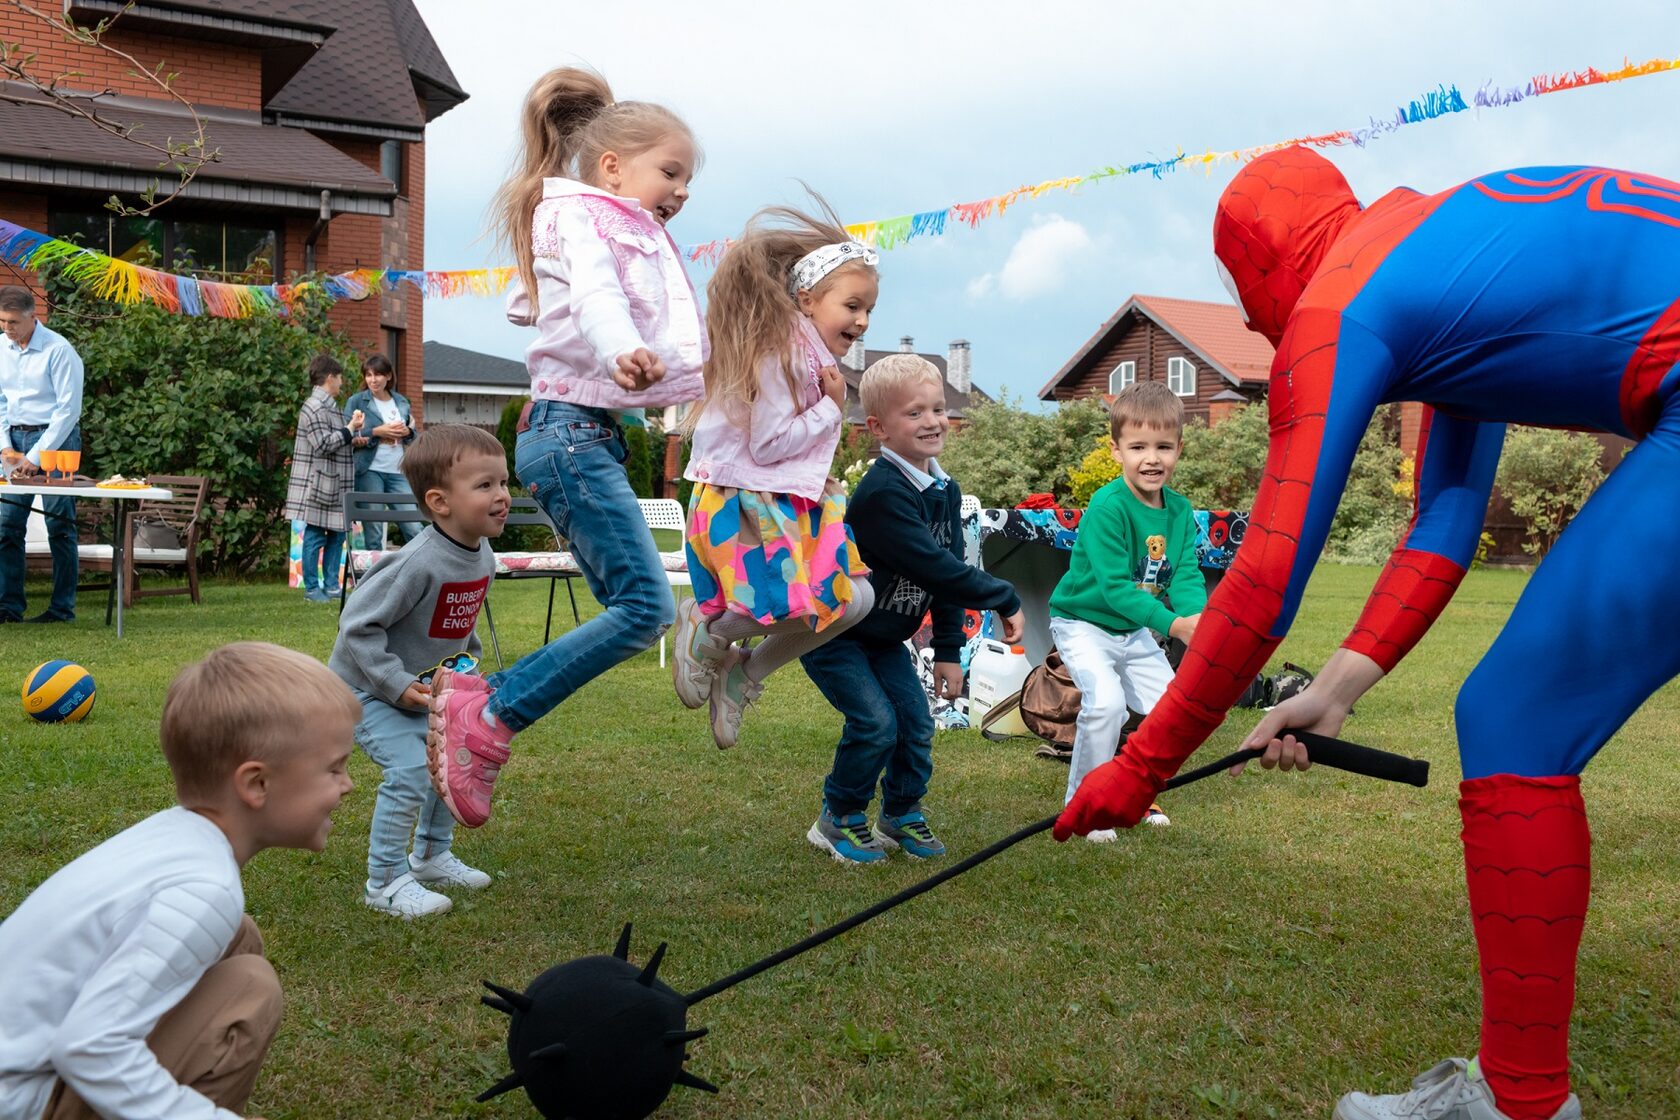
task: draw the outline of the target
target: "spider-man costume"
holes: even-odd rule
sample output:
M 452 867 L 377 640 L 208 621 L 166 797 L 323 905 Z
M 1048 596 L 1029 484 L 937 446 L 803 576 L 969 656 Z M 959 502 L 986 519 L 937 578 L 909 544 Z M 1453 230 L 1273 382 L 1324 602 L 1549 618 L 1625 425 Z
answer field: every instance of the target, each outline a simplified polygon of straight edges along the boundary
M 1680 518 L 1653 523 L 1640 510 L 1653 494 L 1673 494 L 1680 471 L 1680 185 L 1643 175 L 1593 168 L 1534 168 L 1490 174 L 1432 196 L 1400 188 L 1362 209 L 1337 169 L 1315 153 L 1295 147 L 1251 161 L 1222 194 L 1214 227 L 1215 251 L 1253 328 L 1277 346 L 1270 387 L 1271 448 L 1244 542 L 1228 575 L 1211 597 L 1173 686 L 1114 761 L 1093 772 L 1057 823 L 1057 836 L 1137 822 L 1165 781 L 1209 735 L 1285 635 L 1328 531 L 1360 439 L 1380 403 L 1415 400 L 1429 405 L 1417 458 L 1414 518 L 1344 645 L 1389 671 L 1416 644 L 1457 588 L 1477 545 L 1507 421 L 1613 433 L 1641 440 L 1593 496 L 1536 571 L 1503 631 L 1461 689 L 1456 708 L 1467 882 L 1482 968 L 1483 1012 L 1480 1066 L 1502 1112 L 1513 1118 L 1550 1117 L 1568 1097 L 1567 1031 L 1589 880 L 1589 836 L 1578 773 L 1647 696 L 1680 672 L 1680 581 L 1649 578 L 1647 558 L 1680 550 Z M 1583 677 L 1569 651 L 1584 633 L 1608 627 L 1616 632 L 1617 669 Z

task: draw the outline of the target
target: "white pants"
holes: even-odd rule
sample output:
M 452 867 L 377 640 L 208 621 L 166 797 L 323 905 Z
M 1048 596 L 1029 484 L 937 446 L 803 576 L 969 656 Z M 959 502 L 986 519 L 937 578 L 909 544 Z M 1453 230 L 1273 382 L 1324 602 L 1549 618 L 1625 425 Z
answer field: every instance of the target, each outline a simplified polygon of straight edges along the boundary
M 1118 636 L 1085 621 L 1052 617 L 1049 625 L 1055 645 L 1082 699 L 1076 729 L 1066 795 L 1069 802 L 1088 773 L 1114 757 L 1130 709 L 1146 715 L 1153 709 L 1174 677 L 1165 652 L 1146 628 Z

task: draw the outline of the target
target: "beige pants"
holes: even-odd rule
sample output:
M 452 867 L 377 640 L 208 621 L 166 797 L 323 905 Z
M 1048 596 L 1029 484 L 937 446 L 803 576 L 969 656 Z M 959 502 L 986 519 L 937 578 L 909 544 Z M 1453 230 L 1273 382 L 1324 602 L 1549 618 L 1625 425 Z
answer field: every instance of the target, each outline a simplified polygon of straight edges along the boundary
M 263 1061 L 281 1020 L 282 994 L 278 978 L 263 954 L 263 940 L 253 920 L 245 915 L 225 956 L 205 973 L 184 999 L 161 1018 L 147 1041 L 161 1065 L 182 1084 L 193 1088 L 221 1107 L 239 1113 L 250 1096 Z M 98 1120 L 98 1114 L 60 1079 L 50 1099 L 43 1120 Z

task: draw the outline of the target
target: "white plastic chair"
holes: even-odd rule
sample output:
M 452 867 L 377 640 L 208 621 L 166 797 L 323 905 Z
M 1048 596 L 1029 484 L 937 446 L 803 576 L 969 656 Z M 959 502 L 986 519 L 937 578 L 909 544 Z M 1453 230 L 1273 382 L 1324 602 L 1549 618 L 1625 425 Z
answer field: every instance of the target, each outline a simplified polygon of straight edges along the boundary
M 638 499 L 639 510 L 650 530 L 673 530 L 681 534 L 686 533 L 686 518 L 682 503 L 674 499 Z M 692 582 L 687 570 L 685 550 L 681 547 L 673 552 L 661 552 L 666 577 L 671 586 L 692 587 Z M 662 669 L 666 664 L 666 638 L 661 634 L 659 650 L 659 664 Z

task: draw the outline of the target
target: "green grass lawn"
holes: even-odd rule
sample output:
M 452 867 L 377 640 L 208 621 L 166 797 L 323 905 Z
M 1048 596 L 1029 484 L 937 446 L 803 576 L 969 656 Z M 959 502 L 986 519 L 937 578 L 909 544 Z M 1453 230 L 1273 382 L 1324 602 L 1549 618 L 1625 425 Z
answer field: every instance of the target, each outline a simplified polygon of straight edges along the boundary
M 1526 580 L 1520 572 L 1475 572 L 1416 653 L 1359 706 L 1346 737 L 1431 760 L 1436 779 L 1422 791 L 1329 772 L 1214 779 L 1167 797 L 1173 828 L 1137 831 L 1106 847 L 1037 837 L 923 898 L 697 1007 L 691 1022 L 711 1027 L 689 1067 L 723 1087 L 718 1098 L 678 1089 L 660 1115 L 672 1117 L 1325 1117 L 1345 1089 L 1396 1090 L 1437 1058 L 1474 1049 L 1479 1018 L 1474 946 L 1464 900 L 1451 711 L 1457 685 L 1489 644 Z M 504 1017 L 478 1004 L 480 977 L 519 988 L 550 963 L 610 949 L 622 921 L 635 920 L 634 961 L 669 941 L 661 977 L 683 992 L 697 988 L 923 877 L 930 869 L 899 857 L 873 870 L 839 867 L 805 842 L 840 722 L 796 667 L 774 677 L 734 751 L 716 751 L 701 713 L 682 709 L 651 650 L 605 675 L 519 739 L 488 827 L 458 835 L 457 852 L 498 879 L 444 917 L 405 925 L 359 903 L 376 769 L 361 756 L 326 853 L 264 852 L 246 870 L 247 900 L 287 991 L 287 1014 L 250 1111 L 278 1118 L 531 1115 L 522 1093 L 479 1107 L 470 1098 L 505 1072 Z M 15 706 L 0 721 L 0 915 L 62 863 L 171 800 L 155 736 L 164 689 L 178 666 L 229 640 L 268 639 L 326 658 L 338 613 L 276 585 L 210 584 L 199 607 L 183 599 L 148 601 L 132 611 L 119 644 L 89 595 L 74 627 L 0 629 L 11 682 L 42 659 L 71 657 L 96 674 L 100 699 L 84 725 L 33 726 Z M 1574 1037 L 1577 1088 L 1595 1120 L 1680 1116 L 1680 790 L 1674 736 L 1680 693 L 1669 687 L 1627 725 L 1585 778 L 1596 843 L 1592 915 L 1584 936 Z M 1066 768 L 970 732 L 940 733 L 929 812 L 958 857 L 1058 808 Z M 1322 567 L 1280 658 L 1320 665 L 1355 619 L 1376 570 Z M 492 590 L 504 651 L 524 653 L 540 642 L 545 584 L 501 582 Z M 1614 629 L 1559 649 L 1587 674 L 1617 670 Z M 1230 751 L 1256 716 L 1239 712 L 1203 753 Z

